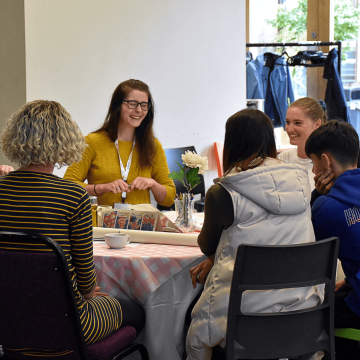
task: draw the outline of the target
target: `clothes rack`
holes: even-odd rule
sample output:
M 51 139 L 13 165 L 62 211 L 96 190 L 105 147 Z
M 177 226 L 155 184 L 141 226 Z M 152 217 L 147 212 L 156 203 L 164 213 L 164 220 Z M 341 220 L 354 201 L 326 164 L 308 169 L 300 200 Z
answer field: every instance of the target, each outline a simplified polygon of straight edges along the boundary
M 342 45 L 341 41 L 332 42 L 322 41 L 311 41 L 307 42 L 296 42 L 274 43 L 246 43 L 246 48 L 253 47 L 293 47 L 298 46 L 302 47 L 317 46 L 319 47 L 324 46 L 337 46 L 338 48 L 338 70 L 340 78 L 341 76 L 341 55 Z M 320 67 L 324 65 L 322 64 L 315 64 L 312 66 L 316 67 Z

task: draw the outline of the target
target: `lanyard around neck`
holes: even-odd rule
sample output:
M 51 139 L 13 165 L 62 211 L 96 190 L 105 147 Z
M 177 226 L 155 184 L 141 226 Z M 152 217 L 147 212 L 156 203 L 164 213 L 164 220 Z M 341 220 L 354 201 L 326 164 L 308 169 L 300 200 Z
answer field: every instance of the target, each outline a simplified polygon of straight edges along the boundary
M 123 181 L 127 182 L 127 180 L 129 173 L 131 165 L 132 159 L 133 150 L 135 145 L 135 136 L 134 138 L 130 155 L 129 156 L 126 166 L 126 168 L 124 168 L 123 163 L 120 156 L 120 151 L 118 142 L 118 138 L 115 142 L 115 144 L 119 157 L 120 167 L 122 178 Z M 123 192 L 122 194 L 123 202 L 126 197 L 127 193 L 125 192 Z

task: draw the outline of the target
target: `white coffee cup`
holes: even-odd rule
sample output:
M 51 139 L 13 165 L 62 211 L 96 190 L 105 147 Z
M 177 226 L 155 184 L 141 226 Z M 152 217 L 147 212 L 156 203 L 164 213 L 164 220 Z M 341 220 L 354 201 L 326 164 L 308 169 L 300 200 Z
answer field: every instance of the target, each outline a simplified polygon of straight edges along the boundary
M 131 236 L 126 234 L 120 233 L 108 233 L 110 234 L 105 234 L 105 241 L 108 246 L 113 249 L 120 249 L 124 247 L 130 243 L 131 241 Z

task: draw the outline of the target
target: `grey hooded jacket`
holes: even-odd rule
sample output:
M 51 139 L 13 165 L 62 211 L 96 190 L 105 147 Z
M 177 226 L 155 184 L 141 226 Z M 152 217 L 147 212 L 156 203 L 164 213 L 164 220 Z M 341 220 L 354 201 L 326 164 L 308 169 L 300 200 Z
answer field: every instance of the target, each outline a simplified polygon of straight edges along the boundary
M 200 360 L 211 359 L 211 348 L 217 345 L 225 347 L 227 319 L 227 311 L 232 275 L 237 248 L 242 243 L 270 245 L 284 245 L 311 242 L 315 241 L 314 233 L 311 219 L 310 198 L 311 194 L 307 170 L 299 165 L 285 164 L 279 159 L 266 159 L 263 164 L 254 169 L 245 171 L 239 173 L 235 171 L 227 176 L 220 179 L 220 184 L 228 191 L 232 198 L 234 207 L 234 223 L 222 233 L 216 252 L 214 265 L 208 276 L 201 297 L 193 309 L 191 325 L 187 337 L 187 348 L 188 360 Z M 249 291 L 244 293 L 242 301 L 242 312 L 276 312 L 297 310 L 314 306 L 323 301 L 323 286 L 291 289 L 262 291 Z

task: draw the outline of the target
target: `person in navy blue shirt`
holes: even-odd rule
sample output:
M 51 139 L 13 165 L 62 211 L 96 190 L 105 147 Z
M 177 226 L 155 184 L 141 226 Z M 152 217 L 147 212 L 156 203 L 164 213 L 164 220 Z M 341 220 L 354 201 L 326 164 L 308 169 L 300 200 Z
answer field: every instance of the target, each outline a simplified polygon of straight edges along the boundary
M 328 194 L 320 196 L 312 204 L 312 218 L 316 240 L 322 240 L 334 236 L 340 239 L 339 255 L 346 278 L 336 283 L 335 306 L 335 328 L 342 328 L 350 327 L 360 329 L 360 169 L 357 168 L 359 151 L 359 136 L 352 126 L 347 123 L 333 120 L 322 125 L 311 134 L 306 142 L 305 149 L 307 156 L 313 161 L 313 171 L 316 175 L 323 174 L 333 174 L 335 179 Z M 354 351 L 360 356 L 360 351 L 357 342 L 353 341 L 347 344 L 345 340 L 336 338 L 336 359 L 345 359 L 356 358 Z

